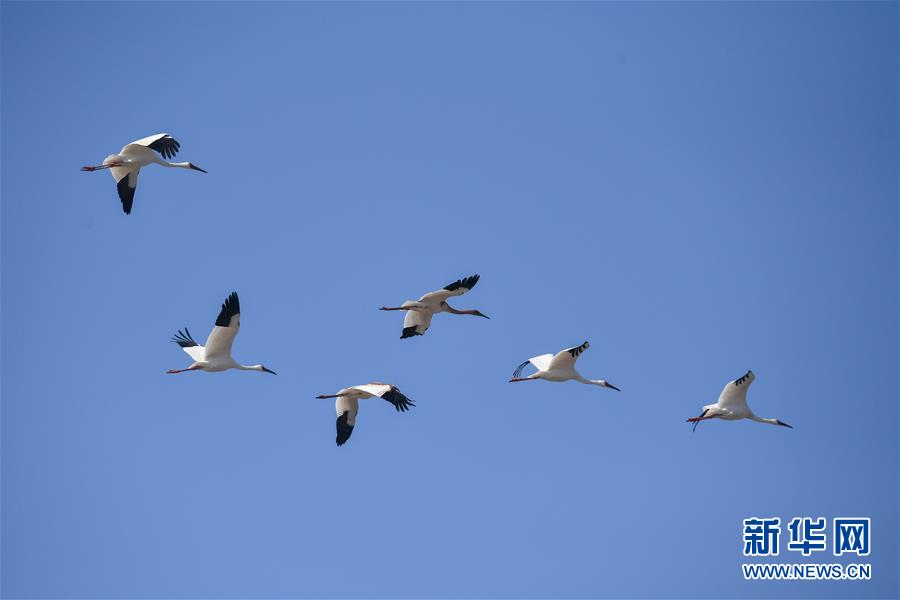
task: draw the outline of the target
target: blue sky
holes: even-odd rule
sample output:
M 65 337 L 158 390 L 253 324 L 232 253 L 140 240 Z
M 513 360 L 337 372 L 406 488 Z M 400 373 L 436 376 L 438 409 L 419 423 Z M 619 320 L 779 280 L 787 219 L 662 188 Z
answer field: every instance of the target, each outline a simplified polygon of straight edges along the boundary
M 896 3 L 476 3 L 67 4 L 2 3 L 2 593 L 4 597 L 896 597 L 898 593 L 898 8 Z M 873 580 L 866 582 L 744 582 L 740 571 L 742 518 L 871 516 Z M 204 339 L 227 293 L 240 292 L 243 326 L 233 352 L 242 363 L 263 363 L 279 373 L 163 374 L 190 361 L 169 339 L 184 325 Z M 109 174 L 79 172 L 134 140 L 164 130 L 182 142 L 180 155 L 210 174 L 149 168 L 142 172 L 132 215 L 124 216 Z M 376 311 L 475 273 L 482 281 L 455 306 L 481 309 L 493 320 L 439 315 L 425 337 L 400 341 L 401 315 Z M 375 379 L 394 382 L 418 404 L 402 415 L 382 401 L 365 401 L 350 443 L 334 447 L 334 403 L 313 396 Z M 579 384 L 505 383 L 522 359 L 584 342 L 593 344 L 577 363 L 585 377 L 609 379 L 622 393 Z M 693 435 L 685 421 L 749 368 L 758 375 L 748 398 L 758 414 L 792 423 L 794 430 L 749 423 L 704 423 Z M 805 560 L 783 551 L 782 562 Z

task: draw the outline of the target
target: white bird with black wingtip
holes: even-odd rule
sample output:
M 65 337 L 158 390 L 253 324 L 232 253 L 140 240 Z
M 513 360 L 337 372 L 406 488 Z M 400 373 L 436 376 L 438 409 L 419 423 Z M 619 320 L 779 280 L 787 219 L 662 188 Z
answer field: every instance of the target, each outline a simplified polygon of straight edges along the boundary
M 130 215 L 132 207 L 139 172 L 142 167 L 155 163 L 163 166 L 190 169 L 206 173 L 206 171 L 188 162 L 173 163 L 163 159 L 173 158 L 181 146 L 177 141 L 166 133 L 159 133 L 130 143 L 123 147 L 119 154 L 114 154 L 107 157 L 101 165 L 88 166 L 82 167 L 82 171 L 94 171 L 108 168 L 117 184 L 118 192 L 124 212 Z
M 575 364 L 578 358 L 590 345 L 586 340 L 582 345 L 562 350 L 555 355 L 547 354 L 534 357 L 527 360 L 517 367 L 510 382 L 517 382 L 542 379 L 547 381 L 558 382 L 573 380 L 586 384 L 596 385 L 613 389 L 617 391 L 621 390 L 603 379 L 593 380 L 587 379 L 580 375 L 575 368 Z M 522 372 L 529 364 L 537 368 L 536 372 L 526 377 L 521 377 Z
M 276 373 L 260 364 L 247 366 L 237 363 L 231 356 L 232 345 L 240 327 L 240 306 L 237 292 L 232 292 L 227 298 L 223 304 L 214 326 L 206 341 L 205 346 L 200 346 L 192 337 L 187 328 L 178 331 L 172 340 L 180 346 L 194 361 L 187 369 L 172 369 L 166 372 L 172 374 L 198 370 L 213 372 L 225 371 L 231 369 L 259 371 L 274 374 Z
M 436 313 L 445 312 L 460 315 L 471 315 L 489 318 L 479 311 L 474 309 L 458 310 L 450 306 L 447 302 L 449 298 L 463 295 L 472 289 L 480 278 L 478 274 L 455 281 L 442 289 L 425 294 L 417 301 L 406 301 L 399 307 L 381 307 L 380 310 L 389 311 L 407 311 L 405 316 L 401 339 L 424 335 L 430 326 L 432 318 Z
M 749 369 L 746 374 L 726 384 L 719 396 L 717 403 L 704 406 L 701 415 L 686 420 L 694 423 L 693 430 L 695 430 L 700 421 L 716 418 L 726 420 L 733 420 L 748 419 L 762 423 L 792 428 L 793 427 L 777 419 L 771 418 L 761 418 L 754 414 L 747 404 L 747 393 L 750 386 L 757 376 Z
M 399 413 L 407 411 L 416 404 L 407 397 L 394 385 L 376 382 L 341 389 L 334 395 L 318 395 L 317 399 L 336 398 L 335 407 L 337 416 L 336 427 L 337 432 L 336 444 L 341 447 L 350 437 L 354 428 L 358 411 L 358 400 L 370 398 L 377 396 L 391 403 Z

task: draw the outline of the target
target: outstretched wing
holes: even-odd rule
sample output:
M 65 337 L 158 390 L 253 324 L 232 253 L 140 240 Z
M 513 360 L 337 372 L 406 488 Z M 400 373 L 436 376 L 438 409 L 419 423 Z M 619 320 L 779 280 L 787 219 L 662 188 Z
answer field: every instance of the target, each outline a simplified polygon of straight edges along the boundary
M 549 369 L 558 369 L 565 370 L 574 368 L 575 363 L 577 359 L 585 350 L 589 348 L 589 344 L 586 340 L 582 345 L 560 351 L 553 357 Z
M 519 378 L 524 368 L 531 364 L 540 371 L 546 371 L 549 367 L 554 356 L 550 354 L 546 354 L 535 357 L 529 359 L 518 366 L 513 375 L 513 378 Z
M 389 384 L 373 383 L 355 386 L 353 388 L 379 397 L 391 403 L 397 411 L 402 412 L 408 411 L 410 406 L 414 407 L 415 403 L 407 397 L 395 386 Z
M 179 330 L 171 340 L 179 345 L 194 361 L 201 362 L 205 361 L 205 348 L 196 342 L 186 327 L 182 330 Z
M 725 385 L 720 395 L 717 403 L 720 407 L 732 410 L 739 409 L 747 409 L 747 403 L 746 398 L 748 389 L 755 379 L 755 375 L 749 369 L 746 374 L 733 381 Z
M 423 335 L 430 326 L 433 315 L 432 311 L 425 309 L 408 310 L 405 315 L 401 339 L 404 339 L 418 335 Z
M 439 303 L 453 296 L 460 296 L 471 290 L 477 283 L 480 278 L 477 274 L 456 281 L 447 285 L 443 289 L 428 293 L 422 296 L 419 301 L 430 303 Z
M 130 169 L 123 167 L 111 167 L 109 170 L 116 182 L 119 197 L 125 214 L 131 213 L 138 175 L 140 169 Z
M 147 147 L 159 153 L 163 158 L 170 159 L 174 157 L 180 148 L 179 142 L 166 133 L 160 133 L 137 140 L 127 145 L 122 149 L 122 154 L 126 153 L 126 149 L 130 146 L 134 145 Z
M 234 339 L 238 332 L 240 325 L 240 307 L 237 292 L 232 292 L 226 299 L 216 320 L 215 325 L 206 342 L 206 356 L 207 360 L 220 357 L 229 357 Z

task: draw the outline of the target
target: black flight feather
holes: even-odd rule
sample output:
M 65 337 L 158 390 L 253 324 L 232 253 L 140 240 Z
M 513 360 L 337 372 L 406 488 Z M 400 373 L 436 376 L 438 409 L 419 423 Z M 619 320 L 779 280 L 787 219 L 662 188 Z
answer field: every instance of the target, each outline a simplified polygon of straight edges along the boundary
M 408 327 L 403 327 L 402 334 L 400 339 L 404 339 L 412 337 L 418 335 L 423 335 L 416 331 L 416 326 L 412 326 Z
M 130 214 L 132 209 L 133 201 L 136 188 L 129 186 L 129 181 L 130 175 L 126 174 L 122 179 L 117 182 L 117 189 L 125 214 Z
M 752 371 L 748 370 L 746 374 L 735 380 L 734 385 L 737 387 L 743 384 L 748 378 L 752 372 Z
M 517 367 L 513 375 L 513 378 L 519 378 L 521 374 L 523 369 L 530 364 L 530 361 L 525 361 Z
M 240 314 L 240 309 L 238 296 L 236 292 L 232 292 L 223 304 L 221 311 L 215 323 L 216 326 L 227 327 L 230 325 L 232 317 Z
M 381 397 L 392 404 L 398 412 L 403 412 L 408 411 L 410 406 L 415 406 L 415 403 L 403 394 L 397 388 L 393 387 L 388 392 L 384 393 Z
M 458 280 L 444 287 L 445 290 L 450 291 L 455 291 L 461 288 L 464 288 L 468 290 L 471 290 L 479 280 L 480 276 L 478 274 Z
M 336 444 L 341 447 L 350 438 L 353 428 L 354 427 L 348 424 L 348 412 L 345 412 L 336 418 L 336 429 L 337 433 L 336 438 Z
M 589 347 L 589 344 L 586 340 L 583 344 L 577 347 L 569 349 L 568 352 L 573 356 L 571 357 L 576 358 L 582 353 Z
M 165 158 L 170 159 L 174 157 L 180 148 L 180 144 L 173 138 L 167 135 L 156 140 L 148 146 L 148 147 L 157 152 Z
M 192 336 L 186 327 L 183 331 L 179 330 L 175 336 L 173 336 L 172 341 L 178 344 L 181 348 L 200 346 L 192 337 Z

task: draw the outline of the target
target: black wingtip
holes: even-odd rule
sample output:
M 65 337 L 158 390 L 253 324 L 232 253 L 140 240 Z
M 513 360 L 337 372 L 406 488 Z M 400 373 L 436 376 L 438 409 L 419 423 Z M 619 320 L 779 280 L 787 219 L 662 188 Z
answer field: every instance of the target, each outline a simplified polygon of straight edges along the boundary
M 126 174 L 117 184 L 117 189 L 122 205 L 123 210 L 125 214 L 131 214 L 136 188 L 129 187 L 129 183 L 130 174 Z
M 752 371 L 748 370 L 747 373 L 738 378 L 734 381 L 734 385 L 737 387 L 741 385 L 752 375 Z
M 348 424 L 348 412 L 345 412 L 337 417 L 336 424 L 336 445 L 341 446 L 345 444 L 352 434 L 353 426 Z
M 180 148 L 179 142 L 170 136 L 166 135 L 152 142 L 148 147 L 157 152 L 164 158 L 169 159 L 173 158 L 177 153 Z
M 709 409 L 705 409 L 693 424 L 692 432 L 695 432 L 697 427 L 702 419 L 707 414 Z
M 392 404 L 398 412 L 404 412 L 408 411 L 410 407 L 415 407 L 415 403 L 401 392 L 398 388 L 394 387 L 392 389 L 382 395 L 382 398 Z
M 188 329 L 185 327 L 183 331 L 181 330 L 178 331 L 171 341 L 177 343 L 180 347 L 184 348 L 189 347 L 194 347 L 199 345 L 192 337 Z
M 236 315 L 240 314 L 240 306 L 238 296 L 236 292 L 232 292 L 226 299 L 222 306 L 220 313 L 216 320 L 215 326 L 226 327 L 230 326 L 231 318 Z
M 573 358 L 576 358 L 587 349 L 589 348 L 589 344 L 586 340 L 582 345 L 569 349 L 568 351 Z
M 470 290 L 476 285 L 480 278 L 480 275 L 476 274 L 475 275 L 463 278 L 456 281 L 444 287 L 444 289 L 448 291 L 456 291 L 457 289 L 464 288 Z
M 420 335 L 423 335 L 416 331 L 416 326 L 407 327 L 403 328 L 402 333 L 399 339 L 405 339 Z
M 531 362 L 529 361 L 525 361 L 516 368 L 513 375 L 513 379 L 518 378 L 519 378 L 521 374 L 523 369 Z

